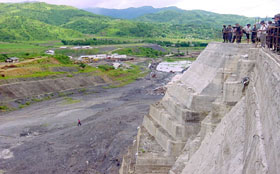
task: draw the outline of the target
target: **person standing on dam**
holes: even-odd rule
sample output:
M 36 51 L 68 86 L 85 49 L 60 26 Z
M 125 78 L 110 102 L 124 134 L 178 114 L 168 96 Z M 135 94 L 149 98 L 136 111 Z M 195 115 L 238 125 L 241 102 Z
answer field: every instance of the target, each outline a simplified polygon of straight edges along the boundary
M 266 41 L 266 35 L 267 27 L 264 21 L 262 21 L 260 22 L 261 26 L 260 29 L 257 31 L 260 33 L 260 37 L 261 47 L 265 47 Z
M 241 43 L 242 36 L 243 32 L 242 33 L 242 28 L 237 22 L 236 25 L 236 41 L 237 43 Z
M 251 33 L 252 33 L 251 36 L 251 41 L 253 44 L 256 43 L 257 35 L 257 31 L 256 24 L 254 24 L 254 26 Z
M 234 43 L 236 39 L 236 27 L 234 25 L 233 27 L 232 40 L 231 44 L 232 43 Z
M 266 35 L 267 33 L 266 38 L 266 43 L 268 48 L 271 49 L 272 49 L 273 45 L 273 36 L 274 26 L 272 22 L 273 21 L 268 21 L 267 31 Z
M 278 14 L 276 14 L 273 19 L 274 19 L 274 23 L 275 21 L 274 26 L 275 26 L 274 30 L 273 34 L 274 32 L 273 38 L 274 36 L 274 44 L 273 42 L 274 46 L 274 51 L 278 52 L 279 54 L 280 50 L 280 13 Z
M 223 35 L 223 41 L 224 39 L 223 43 L 227 42 L 228 41 L 227 36 L 227 30 L 226 25 L 223 25 L 222 33 Z
M 251 29 L 251 24 L 247 24 L 243 29 L 243 31 L 246 35 L 247 43 L 249 44 Z
M 231 43 L 232 41 L 233 29 L 230 24 L 229 26 L 228 24 L 227 30 L 227 34 L 228 42 Z

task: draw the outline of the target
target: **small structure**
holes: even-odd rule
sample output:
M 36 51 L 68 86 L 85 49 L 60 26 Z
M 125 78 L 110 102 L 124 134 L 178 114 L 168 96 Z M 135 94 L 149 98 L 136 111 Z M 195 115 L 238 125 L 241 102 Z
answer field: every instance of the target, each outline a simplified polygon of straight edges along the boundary
M 66 49 L 69 48 L 65 46 L 61 46 L 60 49 Z
M 106 61 L 122 61 L 133 60 L 133 58 L 128 59 L 126 55 L 122 55 L 114 54 L 110 55 L 104 54 L 98 54 L 96 55 L 84 55 L 80 56 L 77 60 L 85 63 L 95 62 L 101 60 L 105 60 L 106 58 Z
M 127 58 L 127 55 L 123 55 L 113 54 L 112 53 L 111 58 L 116 59 Z
M 12 58 L 7 58 L 5 61 L 5 62 L 10 63 L 14 63 L 19 62 L 19 58 L 15 57 L 10 57 Z
M 76 50 L 83 48 L 80 46 L 74 46 L 76 47 L 72 47 L 71 49 Z
M 114 68 L 117 69 L 121 66 L 121 64 L 117 62 L 114 62 L 113 65 Z
M 45 53 L 49 55 L 54 55 L 55 53 L 55 51 L 53 50 L 47 50 Z
M 107 57 L 107 55 L 105 54 L 99 54 L 95 56 L 99 59 L 106 59 Z
M 93 55 L 83 55 L 79 57 L 78 60 L 79 61 L 86 63 L 95 62 L 101 59 L 105 59 L 107 57 L 103 58 L 103 56 Z
M 85 49 L 92 49 L 92 47 L 90 46 L 83 46 L 80 48 Z

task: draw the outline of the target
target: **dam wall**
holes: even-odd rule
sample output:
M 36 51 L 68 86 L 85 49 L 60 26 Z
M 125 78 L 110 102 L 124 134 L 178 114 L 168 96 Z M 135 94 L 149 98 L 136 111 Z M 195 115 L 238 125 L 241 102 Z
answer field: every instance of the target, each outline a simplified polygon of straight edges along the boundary
M 248 44 L 236 44 L 210 43 L 197 59 L 179 80 L 170 84 L 164 97 L 160 102 L 151 105 L 149 114 L 145 116 L 133 145 L 124 157 L 120 173 L 125 174 L 131 173 L 140 174 L 156 173 L 161 174 L 203 174 L 214 173 L 222 174 L 269 173 L 274 174 L 279 173 L 280 143 L 280 57 L 265 49 L 256 48 Z

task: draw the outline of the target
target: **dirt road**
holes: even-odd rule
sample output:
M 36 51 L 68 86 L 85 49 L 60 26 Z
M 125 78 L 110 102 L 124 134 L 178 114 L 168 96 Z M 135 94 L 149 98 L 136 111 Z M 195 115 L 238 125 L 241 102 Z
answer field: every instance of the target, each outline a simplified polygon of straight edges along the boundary
M 139 80 L 122 88 L 108 89 L 99 88 L 95 89 L 96 93 L 81 96 L 77 95 L 71 96 L 71 100 L 68 98 L 59 98 L 47 101 L 41 102 L 20 110 L 0 115 L 0 173 L 15 174 L 55 174 L 89 173 L 94 174 L 112 174 L 117 173 L 121 163 L 122 155 L 127 152 L 127 147 L 132 143 L 137 131 L 137 127 L 141 124 L 143 116 L 147 114 L 150 104 L 160 99 L 163 96 L 153 94 L 151 91 L 157 87 L 161 86 L 171 80 L 171 75 L 167 73 L 158 73 L 155 79 L 151 79 L 147 78 Z M 77 126 L 78 119 L 81 120 L 82 126 Z

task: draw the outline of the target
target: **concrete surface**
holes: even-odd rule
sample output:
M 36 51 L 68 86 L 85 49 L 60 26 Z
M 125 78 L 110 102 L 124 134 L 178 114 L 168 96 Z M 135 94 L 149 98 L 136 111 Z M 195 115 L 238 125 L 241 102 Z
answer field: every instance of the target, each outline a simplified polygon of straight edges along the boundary
M 139 130 L 136 142 L 130 152 L 131 160 L 123 162 L 120 174 L 126 174 L 130 173 L 141 174 L 155 173 L 162 174 L 249 174 L 253 173 L 266 174 L 273 174 L 280 173 L 279 168 L 280 133 L 279 129 L 280 115 L 280 57 L 265 49 L 254 48 L 249 44 L 236 44 L 210 43 L 186 72 L 179 79 L 178 77 L 168 86 L 166 94 L 160 102 L 151 105 L 149 114 L 144 117 L 143 128 Z M 136 145 L 150 137 L 155 148 L 144 155 L 140 153 L 142 146 Z M 241 80 L 245 77 L 249 77 L 250 81 L 248 86 L 244 86 Z M 165 164 L 151 160 L 160 155 L 160 161 L 169 161 Z M 150 163 L 142 166 L 137 161 L 145 159 Z M 177 146 L 180 142 L 183 146 Z M 170 166 L 173 160 L 174 165 Z

